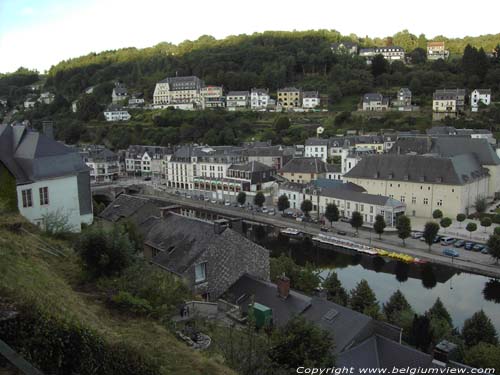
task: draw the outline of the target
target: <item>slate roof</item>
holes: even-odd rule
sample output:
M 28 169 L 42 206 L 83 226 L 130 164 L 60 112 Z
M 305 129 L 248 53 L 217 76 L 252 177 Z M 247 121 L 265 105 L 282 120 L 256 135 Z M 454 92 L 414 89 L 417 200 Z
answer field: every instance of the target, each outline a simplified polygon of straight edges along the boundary
M 318 174 L 327 173 L 327 168 L 326 163 L 321 160 L 321 158 L 305 157 L 301 157 L 297 158 L 292 158 L 288 163 L 284 165 L 280 171 L 282 173 L 311 173 Z
M 379 102 L 378 101 L 382 102 L 383 101 L 383 97 L 382 94 L 378 93 L 365 93 L 363 97 L 363 102 L 365 103 L 369 103 L 375 101 Z
M 322 188 L 320 194 L 321 196 L 325 196 L 341 200 L 347 200 L 362 203 L 373 205 L 382 206 L 399 207 L 404 205 L 403 203 L 395 199 L 386 196 L 370 194 L 352 190 L 348 189 L 326 188 Z
M 319 94 L 318 91 L 304 91 L 303 94 L 303 98 L 319 98 Z
M 99 217 L 107 221 L 115 223 L 123 219 L 129 219 L 136 223 L 139 226 L 149 218 L 153 216 L 160 217 L 160 209 L 148 199 L 140 197 L 128 195 L 129 194 L 121 194 L 100 213 Z
M 358 47 L 358 44 L 353 42 L 347 41 L 341 41 L 343 42 L 333 43 L 331 45 L 331 49 L 335 49 L 336 50 L 343 47 L 343 48 L 350 49 L 354 47 Z
M 340 180 L 335 180 L 323 178 L 322 178 L 311 181 L 312 185 L 316 187 L 317 188 L 328 188 L 343 189 L 360 192 L 366 192 L 366 191 L 363 187 L 353 183 L 349 182 L 344 182 Z
M 491 95 L 491 89 L 476 89 L 473 91 L 477 91 L 479 94 L 484 95 Z
M 325 138 L 318 138 L 314 137 L 316 138 L 310 138 L 306 139 L 305 144 L 307 146 L 328 146 L 330 142 L 330 140 Z
M 248 96 L 249 94 L 249 92 L 247 91 L 230 91 L 227 93 L 227 97 L 234 96 Z
M 471 154 L 465 154 L 452 157 L 443 157 L 437 156 L 384 154 L 386 155 L 375 155 L 364 158 L 353 168 L 344 177 L 417 182 L 433 183 L 455 185 L 461 185 L 481 177 L 489 175 L 487 169 L 481 167 L 477 159 Z
M 234 164 L 229 167 L 229 169 L 234 170 L 242 171 L 255 172 L 262 172 L 267 171 L 275 169 L 271 167 L 262 163 L 256 161 L 252 161 L 244 164 Z
M 433 94 L 433 99 L 436 100 L 450 100 L 457 99 L 460 97 L 464 97 L 466 94 L 466 90 L 464 89 L 437 89 Z
M 302 90 L 294 87 L 284 87 L 286 88 L 277 89 L 278 93 L 281 92 L 299 92 Z
M 0 125 L 0 160 L 15 177 L 17 184 L 23 184 L 46 179 L 88 173 L 89 169 L 82 160 L 78 152 L 40 133 L 30 130 L 25 126 L 15 125 L 17 126 Z
M 198 78 L 199 77 L 193 76 L 185 76 L 181 77 L 168 77 L 158 82 L 159 83 L 168 83 L 171 91 L 180 90 L 185 90 L 186 88 L 191 89 L 201 88 L 203 85 L 203 81 Z
M 445 137 L 434 139 L 432 151 L 444 157 L 450 157 L 466 153 L 474 154 L 482 165 L 500 165 L 500 159 L 493 148 L 490 144 L 487 139 L 477 139 L 457 137 Z

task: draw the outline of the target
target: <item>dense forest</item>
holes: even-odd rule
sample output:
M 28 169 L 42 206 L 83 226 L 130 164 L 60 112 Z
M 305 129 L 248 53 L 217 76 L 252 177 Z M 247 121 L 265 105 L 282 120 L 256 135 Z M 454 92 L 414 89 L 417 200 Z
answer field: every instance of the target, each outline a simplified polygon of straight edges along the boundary
M 427 61 L 425 48 L 428 40 L 424 35 L 416 36 L 405 30 L 385 39 L 360 38 L 354 35 L 344 36 L 335 31 L 269 32 L 232 36 L 219 40 L 205 35 L 194 41 L 186 41 L 177 45 L 166 43 L 143 49 L 129 48 L 87 55 L 63 61 L 51 68 L 47 75 L 42 76 L 22 68 L 14 73 L 0 76 L 0 98 L 9 97 L 8 107 L 22 109 L 22 102 L 31 89 L 29 85 L 41 79 L 45 82 L 43 89 L 56 93 L 55 101 L 49 105 L 37 105 L 34 110 L 18 112 L 11 120 L 29 119 L 37 128 L 45 120 L 55 120 L 58 137 L 67 141 L 107 142 L 113 148 L 127 146 L 128 142 L 161 144 L 191 142 L 231 144 L 250 139 L 270 139 L 286 143 L 299 142 L 314 133 L 314 124 L 325 126 L 329 135 L 343 128 L 365 129 L 373 131 L 390 128 L 406 130 L 416 128 L 422 130 L 431 124 L 430 103 L 434 89 L 446 87 L 492 88 L 494 101 L 500 92 L 500 34 L 454 39 L 438 37 L 432 40 L 444 40 L 452 55 L 448 60 Z M 255 87 L 269 88 L 273 94 L 278 87 L 295 85 L 305 90 L 316 90 L 328 95 L 330 112 L 318 119 L 289 115 L 292 125 L 289 130 L 277 132 L 273 125 L 278 121 L 279 114 L 222 113 L 218 111 L 210 113 L 180 114 L 176 111 L 132 111 L 132 120 L 127 124 L 105 125 L 101 111 L 111 100 L 112 87 L 117 80 L 125 83 L 131 92 L 143 92 L 147 101 L 151 101 L 155 83 L 166 76 L 198 75 L 206 84 L 223 85 L 226 90 L 240 90 Z M 393 98 L 399 87 L 408 87 L 412 90 L 414 103 L 425 109 L 419 114 L 404 115 L 392 113 L 374 119 L 361 117 L 353 112 L 362 95 L 373 90 Z M 363 47 L 389 45 L 399 45 L 405 48 L 410 64 L 397 61 L 390 64 L 378 55 L 370 66 L 359 56 L 331 53 L 331 43 L 343 40 L 356 41 Z M 454 120 L 455 125 L 492 127 L 499 116 L 499 108 L 492 108 L 493 113 L 475 117 L 475 121 Z M 71 101 L 79 99 L 79 111 L 73 114 L 70 109 Z M 95 87 L 92 95 L 82 94 L 90 86 Z

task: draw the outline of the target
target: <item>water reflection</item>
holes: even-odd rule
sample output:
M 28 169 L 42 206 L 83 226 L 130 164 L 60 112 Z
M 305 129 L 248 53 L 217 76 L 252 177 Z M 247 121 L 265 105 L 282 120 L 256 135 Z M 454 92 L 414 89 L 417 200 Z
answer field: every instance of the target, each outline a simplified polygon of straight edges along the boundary
M 440 297 L 452 316 L 455 326 L 461 327 L 465 319 L 469 318 L 476 311 L 483 309 L 493 321 L 500 333 L 500 281 L 460 271 L 446 266 L 431 264 L 420 265 L 416 264 L 409 264 L 385 258 L 367 256 L 342 249 L 329 247 L 321 248 L 308 241 L 279 241 L 275 239 L 266 239 L 262 244 L 272 251 L 273 257 L 283 253 L 290 256 L 299 264 L 304 265 L 309 262 L 322 269 L 322 276 L 326 277 L 331 270 L 335 270 L 345 289 L 349 290 L 353 288 L 360 279 L 366 279 L 376 294 L 378 300 L 382 303 L 386 302 L 397 289 L 401 290 L 415 310 L 419 313 L 423 313 L 433 305 L 437 297 Z

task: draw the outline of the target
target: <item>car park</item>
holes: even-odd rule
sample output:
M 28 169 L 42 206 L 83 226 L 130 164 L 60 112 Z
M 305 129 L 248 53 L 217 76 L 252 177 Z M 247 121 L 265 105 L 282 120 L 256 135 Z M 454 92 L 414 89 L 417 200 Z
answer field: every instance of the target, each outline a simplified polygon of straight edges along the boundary
M 465 245 L 465 241 L 463 240 L 459 240 L 461 239 L 457 240 L 454 244 L 454 247 L 459 248 L 464 246 Z
M 439 243 L 441 239 L 441 236 L 436 236 L 433 241 L 433 243 Z
M 459 257 L 459 255 L 458 251 L 452 248 L 445 248 L 443 251 L 443 255 L 454 257 Z
M 440 244 L 443 246 L 448 246 L 453 244 L 456 240 L 455 238 L 451 237 L 442 237 L 440 241 Z
M 474 243 L 472 242 L 465 242 L 464 249 L 467 250 L 472 250 L 472 249 L 474 245 Z

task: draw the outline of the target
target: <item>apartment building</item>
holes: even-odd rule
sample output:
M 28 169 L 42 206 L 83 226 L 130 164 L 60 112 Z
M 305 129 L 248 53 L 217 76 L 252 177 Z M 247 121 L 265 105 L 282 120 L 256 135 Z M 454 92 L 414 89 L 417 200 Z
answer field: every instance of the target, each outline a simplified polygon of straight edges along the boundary
M 433 41 L 427 43 L 427 59 L 430 60 L 436 60 L 441 59 L 446 60 L 449 56 L 449 52 L 445 47 L 445 42 L 443 41 Z
M 224 108 L 226 104 L 225 103 L 225 99 L 222 86 L 205 86 L 200 89 L 200 94 L 202 101 L 202 109 L 211 108 Z
M 173 153 L 171 148 L 167 147 L 154 146 L 136 145 L 131 145 L 125 152 L 125 171 L 128 176 L 136 176 L 160 178 L 164 178 L 164 171 L 168 160 Z
M 156 84 L 153 96 L 153 105 L 158 108 L 172 107 L 182 109 L 193 109 L 197 107 L 201 107 L 201 90 L 204 86 L 204 82 L 196 76 L 186 76 L 182 77 L 168 77 L 160 81 Z
M 118 178 L 120 171 L 120 167 L 118 157 L 118 155 L 105 147 L 100 145 L 87 145 L 79 148 L 79 152 L 84 162 L 90 169 L 90 175 L 91 183 L 101 183 L 114 181 Z
M 248 108 L 250 104 L 250 96 L 248 91 L 230 91 L 227 95 L 227 99 L 226 97 L 227 102 L 226 106 L 229 111 L 234 111 L 242 109 Z
M 288 87 L 277 90 L 277 100 L 281 107 L 286 110 L 290 109 L 299 108 L 302 106 L 302 90 L 294 87 Z
M 319 108 L 321 102 L 320 100 L 320 96 L 318 92 L 319 91 L 304 91 L 302 97 L 302 107 L 305 109 L 310 109 Z
M 268 107 L 270 98 L 269 91 L 268 89 L 264 89 L 254 88 L 251 90 L 250 97 L 250 105 L 252 110 L 256 110 L 257 111 L 262 110 L 266 110 Z

